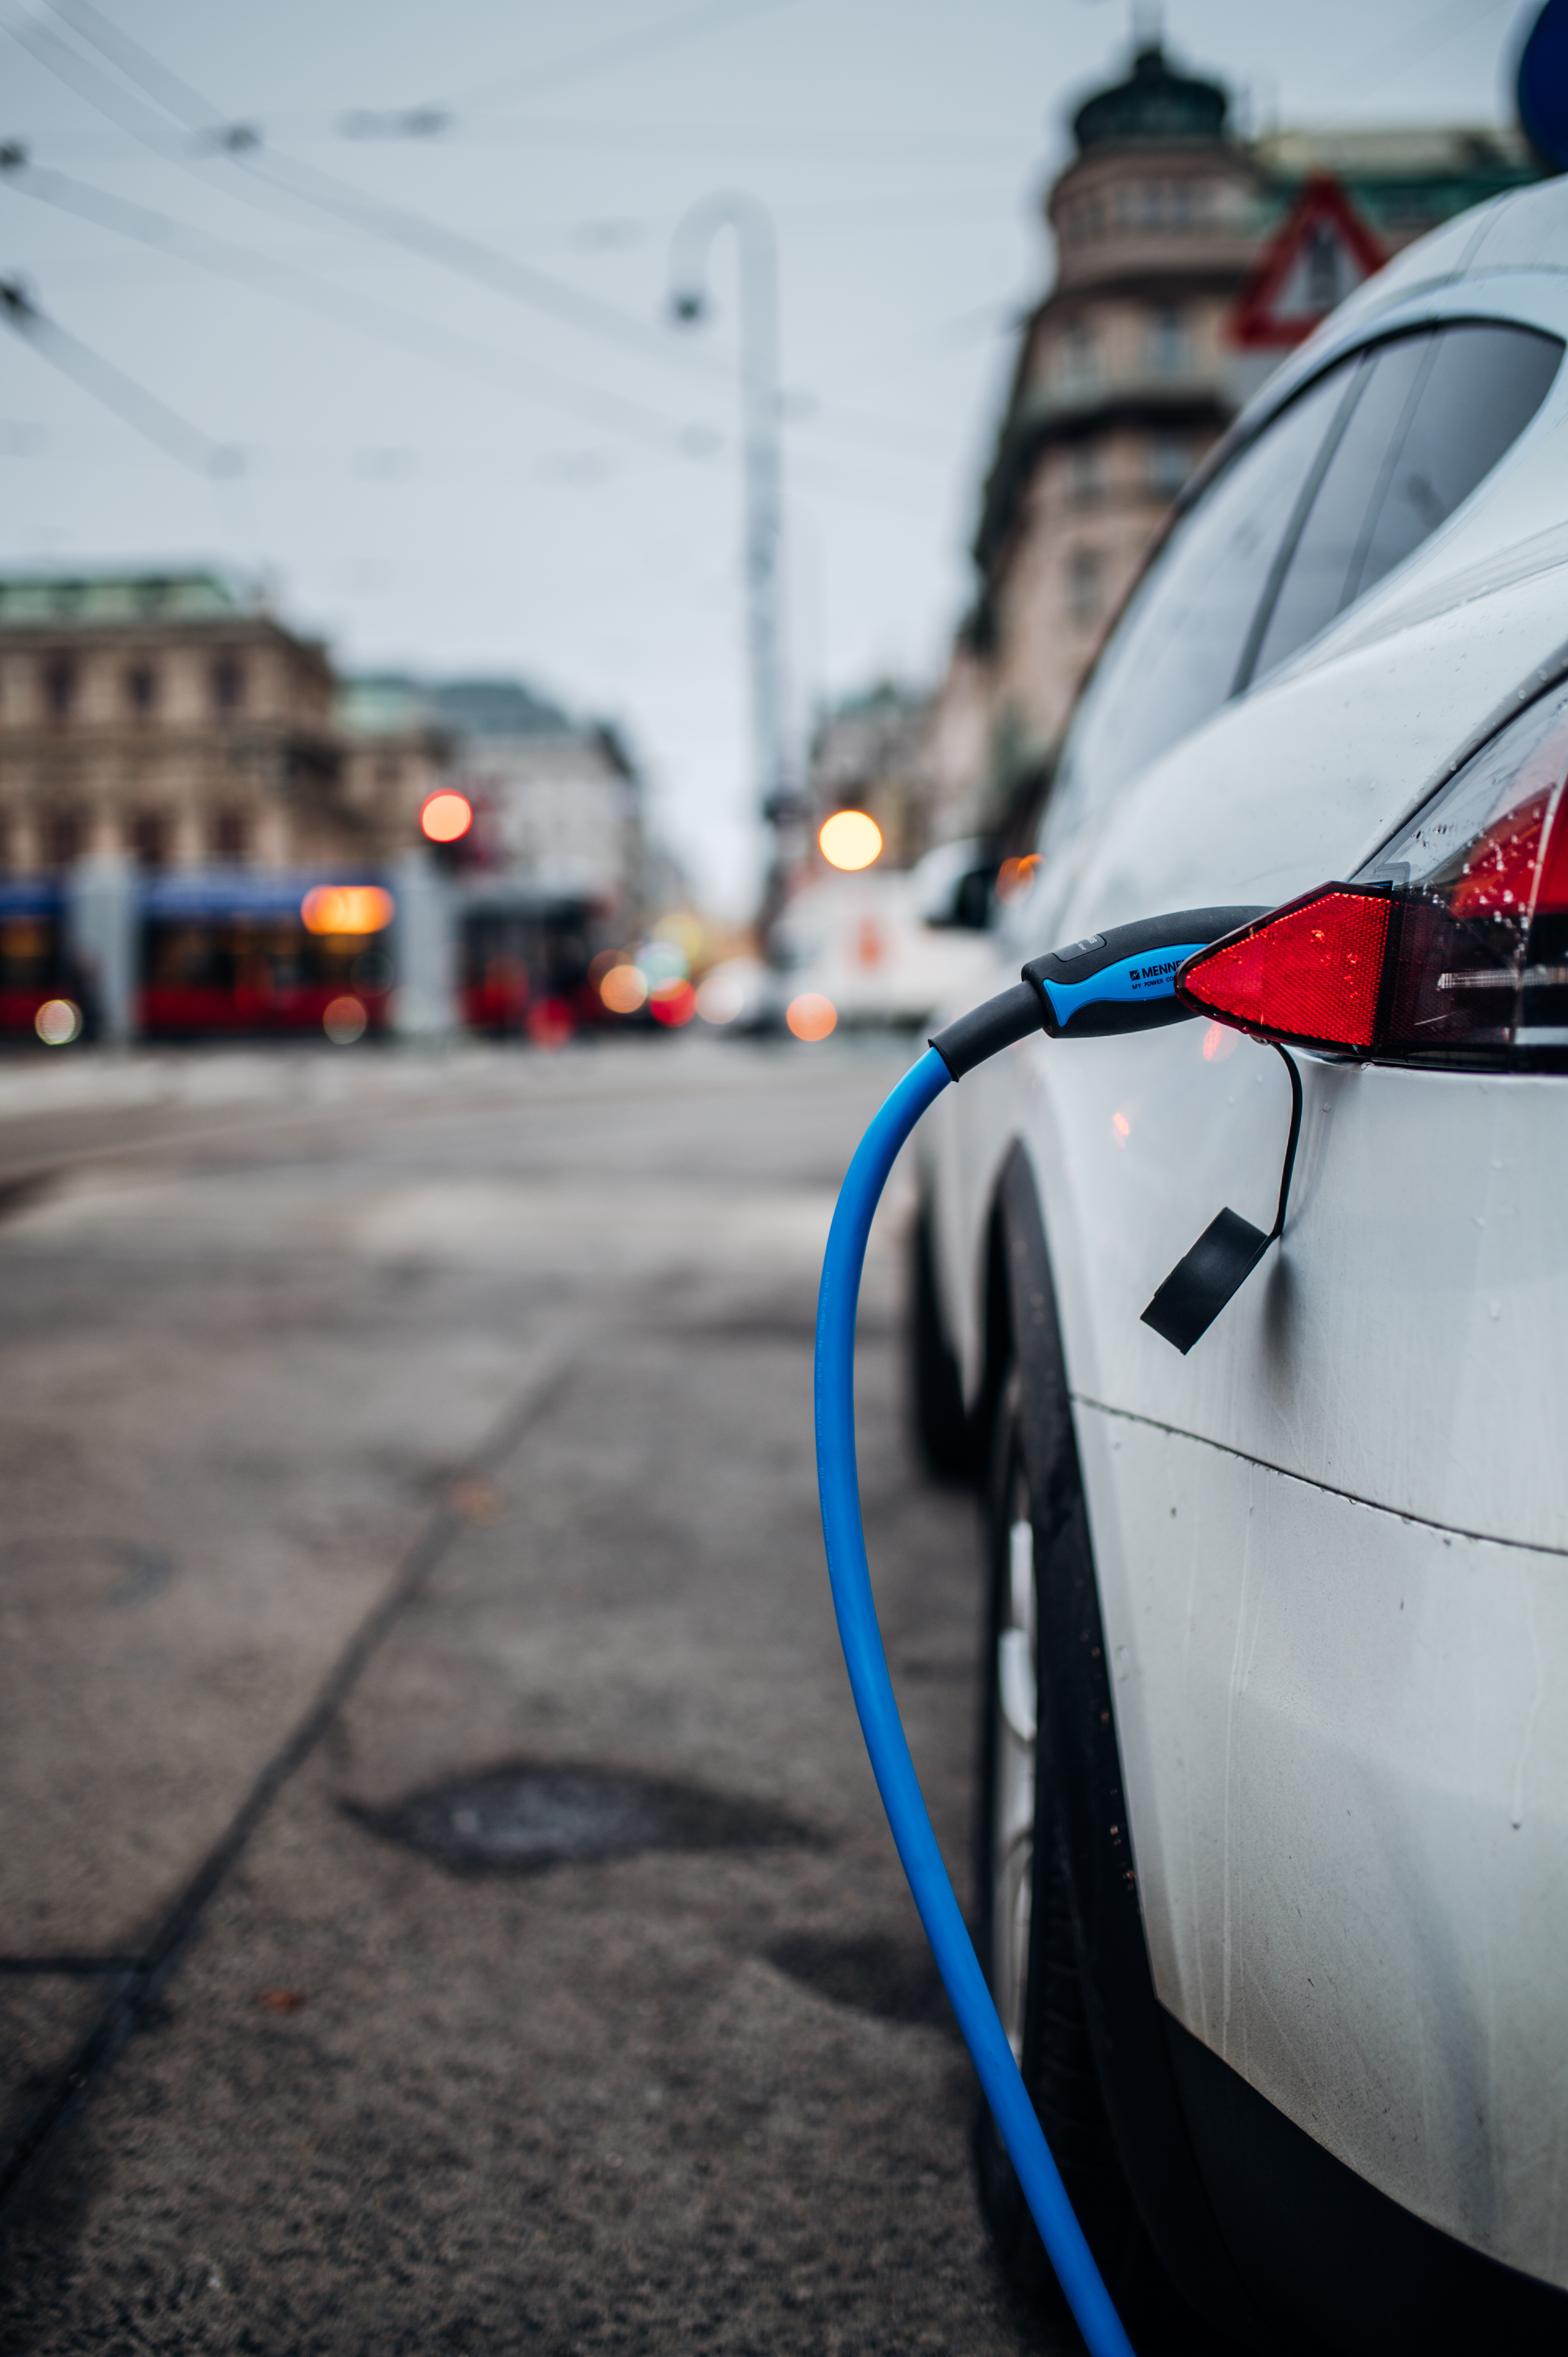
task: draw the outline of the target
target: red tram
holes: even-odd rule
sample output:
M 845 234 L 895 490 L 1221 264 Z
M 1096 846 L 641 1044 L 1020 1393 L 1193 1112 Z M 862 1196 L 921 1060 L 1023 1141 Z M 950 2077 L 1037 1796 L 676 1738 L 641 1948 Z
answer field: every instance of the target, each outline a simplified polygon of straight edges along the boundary
M 57 1001 L 71 1007 L 80 1028 L 85 996 L 70 952 L 64 894 L 57 881 L 39 879 L 0 883 L 0 1037 L 37 1037 L 41 1011 Z
M 394 890 L 373 877 L 197 871 L 146 875 L 126 881 L 124 915 L 134 980 L 130 1015 L 134 1034 L 151 1039 L 273 1036 L 323 1037 L 343 1044 L 392 1028 L 398 974 Z M 553 1045 L 607 1019 L 587 975 L 603 913 L 585 896 L 481 886 L 456 888 L 449 905 L 460 1021 L 471 1031 Z M 92 983 L 93 960 L 73 956 L 73 878 L 0 881 L 0 1039 L 41 1038 L 56 1045 L 101 1027 Z
M 575 893 L 521 892 L 512 885 L 502 891 L 476 894 L 463 909 L 459 941 L 459 989 L 462 1017 L 468 1029 L 494 1035 L 526 1035 L 540 1044 L 556 1045 L 580 1029 L 604 1025 L 605 1010 L 588 978 L 601 912 L 586 897 Z
M 394 914 L 393 896 L 379 882 L 306 877 L 220 877 L 198 872 L 149 877 L 140 899 L 140 978 L 136 1026 L 142 1037 L 167 1039 L 225 1034 L 311 1034 L 347 1041 L 386 1029 L 395 972 L 384 936 Z

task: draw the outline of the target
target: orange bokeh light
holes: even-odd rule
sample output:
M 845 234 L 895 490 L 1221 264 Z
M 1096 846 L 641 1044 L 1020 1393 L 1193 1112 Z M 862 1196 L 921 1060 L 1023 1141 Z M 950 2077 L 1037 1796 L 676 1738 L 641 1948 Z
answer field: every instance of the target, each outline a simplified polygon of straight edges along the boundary
M 996 882 L 997 898 L 1005 902 L 1021 898 L 1028 891 L 1041 865 L 1038 855 L 1028 856 L 1004 860 L 998 872 Z
M 638 967 L 628 963 L 611 965 L 599 980 L 597 986 L 602 1004 L 612 1013 L 624 1016 L 635 1013 L 642 1006 L 649 995 L 646 978 Z
M 321 886 L 307 891 L 301 904 L 301 917 L 307 931 L 314 934 L 360 936 L 381 931 L 390 924 L 395 912 L 392 895 L 378 886 Z
M 845 871 L 860 870 L 873 864 L 883 849 L 883 834 L 874 820 L 865 812 L 843 809 L 832 814 L 822 823 L 818 838 L 821 850 L 830 865 Z
M 691 1021 L 696 1010 L 696 992 L 690 982 L 682 978 L 672 977 L 658 983 L 649 994 L 650 1011 L 655 1021 L 671 1028 L 680 1027 Z
M 442 845 L 456 842 L 467 833 L 473 822 L 473 808 L 465 795 L 450 790 L 444 790 L 432 794 L 423 805 L 420 822 L 423 833 L 432 842 Z
M 786 1023 L 792 1035 L 804 1041 L 814 1042 L 826 1039 L 837 1026 L 837 1012 L 832 1001 L 821 994 L 807 992 L 800 995 L 789 1003 L 786 1012 Z

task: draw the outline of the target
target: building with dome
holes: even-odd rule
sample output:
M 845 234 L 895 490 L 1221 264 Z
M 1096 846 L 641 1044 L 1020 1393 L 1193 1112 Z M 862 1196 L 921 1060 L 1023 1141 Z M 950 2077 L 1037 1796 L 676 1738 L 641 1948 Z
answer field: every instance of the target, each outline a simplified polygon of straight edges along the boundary
M 1223 83 L 1177 68 L 1157 42 L 1139 48 L 1124 78 L 1086 98 L 1072 118 L 1073 156 L 1045 199 L 1058 261 L 1054 284 L 1026 320 L 972 543 L 977 588 L 935 709 L 927 753 L 939 835 L 1026 835 L 1047 787 L 1058 742 L 1077 690 L 1159 526 L 1187 478 L 1280 354 L 1238 349 L 1238 310 L 1273 240 L 1307 192 L 1331 184 L 1339 216 L 1354 226 L 1349 249 L 1336 254 L 1326 241 L 1312 259 L 1324 312 L 1376 264 L 1462 209 L 1537 176 L 1523 139 L 1498 129 L 1290 132 L 1248 141 L 1238 135 Z

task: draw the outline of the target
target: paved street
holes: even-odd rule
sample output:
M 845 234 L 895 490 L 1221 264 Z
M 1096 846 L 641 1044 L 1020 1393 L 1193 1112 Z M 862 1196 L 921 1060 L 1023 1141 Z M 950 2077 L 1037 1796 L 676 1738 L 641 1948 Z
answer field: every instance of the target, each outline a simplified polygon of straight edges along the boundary
M 0 2335 L 7 2352 L 949 2351 L 973 2357 L 1049 2345 L 1010 2305 L 983 2241 L 967 2162 L 970 2080 L 885 1832 L 839 1663 L 815 1519 L 809 1377 L 816 1269 L 835 1187 L 864 1122 L 903 1061 L 888 1044 L 780 1050 L 678 1039 L 547 1057 L 479 1054 L 444 1064 L 264 1054 L 0 1070 L 0 1437 L 8 1506 L 1 1551 L 0 2126 L 12 2155 Z M 917 1480 L 900 1423 L 898 1204 L 873 1249 L 862 1335 L 862 1482 L 889 1653 L 940 1835 L 963 1875 L 975 1608 L 972 1507 Z

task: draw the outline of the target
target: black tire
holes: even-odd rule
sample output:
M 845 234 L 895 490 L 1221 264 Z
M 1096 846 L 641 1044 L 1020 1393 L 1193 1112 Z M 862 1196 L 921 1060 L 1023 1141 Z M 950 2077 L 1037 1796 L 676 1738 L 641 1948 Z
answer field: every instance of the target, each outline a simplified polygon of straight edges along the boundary
M 1038 1600 L 1051 1572 L 1021 1447 L 1018 1372 L 1011 1367 L 1003 1381 L 994 1423 L 986 1501 L 988 1591 L 982 1692 L 975 1885 L 976 1949 L 1068 2193 L 1119 2311 L 1130 2328 L 1178 2328 L 1185 2311 L 1159 2265 L 1135 2209 L 1101 2098 L 1082 1989 L 1075 1894 L 1047 1741 L 1037 1726 L 1032 1746 L 1021 1740 L 1025 1718 L 1038 1718 L 1040 1695 L 1035 1633 L 1045 1622 Z M 988 2106 L 978 2101 L 973 2147 L 982 2210 L 998 2255 L 1016 2290 L 1034 2303 L 1059 2309 L 1065 2305 Z
M 959 1368 L 943 1330 L 936 1279 L 929 1211 L 923 1206 L 913 1225 L 910 1246 L 908 1354 L 913 1438 L 919 1461 L 929 1479 L 949 1485 L 967 1485 L 974 1480 L 973 1455 Z

